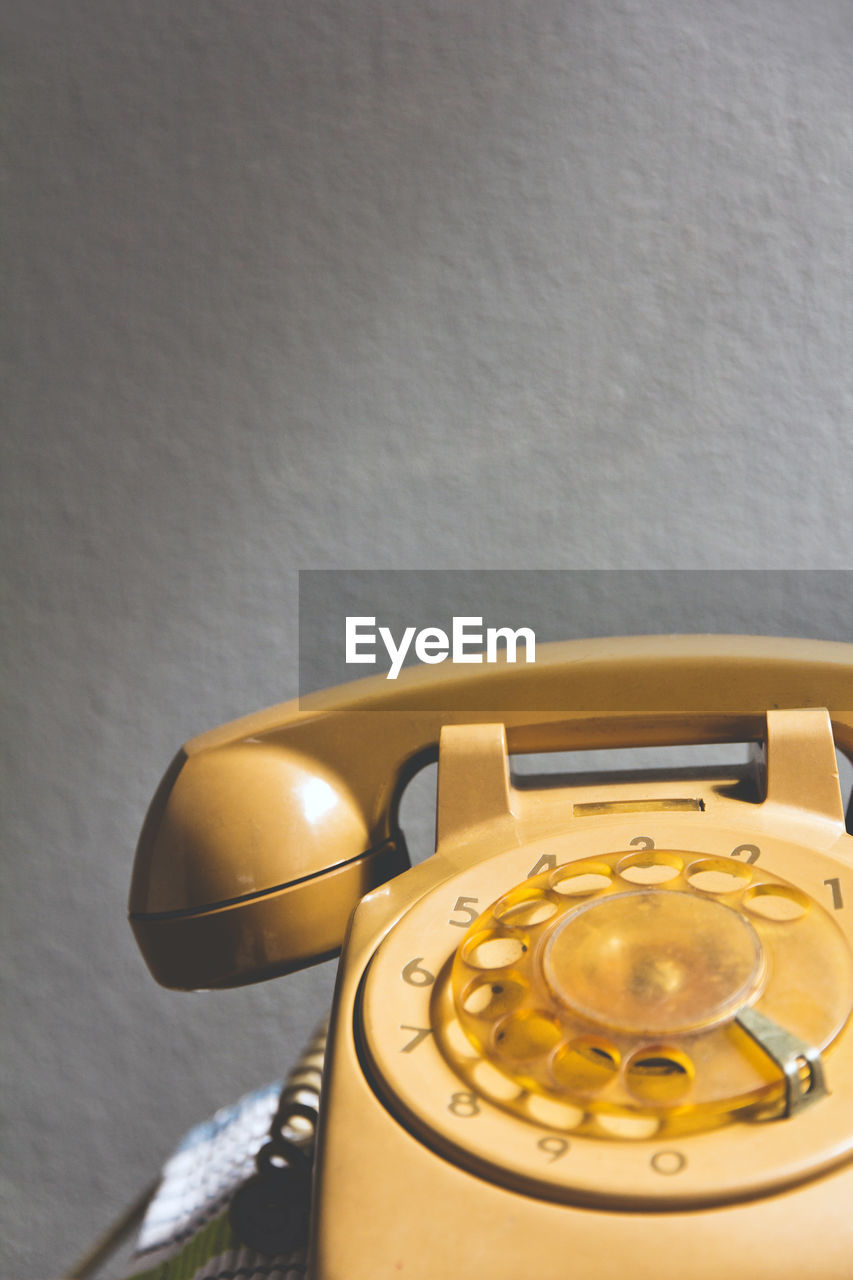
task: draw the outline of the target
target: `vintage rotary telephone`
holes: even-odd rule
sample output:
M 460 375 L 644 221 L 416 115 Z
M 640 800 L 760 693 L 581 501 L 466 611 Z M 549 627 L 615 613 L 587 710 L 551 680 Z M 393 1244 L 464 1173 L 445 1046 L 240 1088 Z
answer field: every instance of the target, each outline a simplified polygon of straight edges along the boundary
M 285 973 L 343 950 L 328 1050 L 314 1195 L 312 1273 L 316 1280 L 432 1279 L 474 1273 L 485 1277 L 680 1278 L 853 1275 L 853 841 L 845 826 L 834 749 L 853 753 L 853 646 L 809 641 L 693 636 L 601 640 L 540 647 L 535 666 L 407 670 L 395 684 L 376 677 L 266 711 L 193 739 L 175 759 L 151 805 L 137 852 L 130 908 L 136 938 L 156 979 L 178 988 L 232 986 Z M 508 752 L 748 741 L 759 747 L 752 765 L 517 784 L 509 777 Z M 437 852 L 410 870 L 395 811 L 402 784 L 438 750 Z

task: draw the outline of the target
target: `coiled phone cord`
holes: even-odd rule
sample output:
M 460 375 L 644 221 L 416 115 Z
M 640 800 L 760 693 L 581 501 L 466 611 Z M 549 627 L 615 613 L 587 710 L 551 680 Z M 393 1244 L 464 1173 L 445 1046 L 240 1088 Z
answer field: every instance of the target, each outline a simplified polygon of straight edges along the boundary
M 300 1247 L 307 1241 L 310 1212 L 311 1176 L 328 1028 L 328 1017 L 319 1026 L 286 1079 L 268 1137 L 256 1155 L 256 1173 L 236 1191 L 229 1212 L 232 1229 L 244 1245 L 266 1255 L 284 1254 Z M 65 1274 L 63 1280 L 88 1280 L 100 1270 L 142 1220 L 160 1184 L 158 1179 L 138 1198 Z
M 256 1172 L 236 1193 L 230 1207 L 230 1222 L 235 1233 L 244 1244 L 262 1254 L 274 1255 L 287 1253 L 305 1244 L 308 1236 L 313 1159 L 329 1018 L 320 1024 L 296 1065 L 287 1077 L 270 1130 L 270 1137 L 257 1153 Z

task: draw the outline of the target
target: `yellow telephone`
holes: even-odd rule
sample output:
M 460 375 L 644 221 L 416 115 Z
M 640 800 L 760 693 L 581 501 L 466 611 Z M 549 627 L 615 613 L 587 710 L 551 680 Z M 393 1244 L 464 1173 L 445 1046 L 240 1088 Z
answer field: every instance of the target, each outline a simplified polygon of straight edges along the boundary
M 405 671 L 396 683 L 373 678 L 249 717 L 187 742 L 156 793 L 141 835 L 129 904 L 133 930 L 155 978 L 172 988 L 226 986 L 265 979 L 343 951 L 332 1018 L 318 1146 L 311 1253 L 314 1280 L 456 1276 L 682 1280 L 811 1276 L 825 1280 L 853 1275 L 853 919 L 853 838 L 846 830 L 834 749 L 853 755 L 853 644 L 693 635 L 612 639 L 540 647 L 535 666 Z M 759 748 L 748 766 L 520 785 L 510 777 L 508 752 L 748 741 Z M 437 852 L 410 870 L 396 818 L 402 784 L 438 750 Z

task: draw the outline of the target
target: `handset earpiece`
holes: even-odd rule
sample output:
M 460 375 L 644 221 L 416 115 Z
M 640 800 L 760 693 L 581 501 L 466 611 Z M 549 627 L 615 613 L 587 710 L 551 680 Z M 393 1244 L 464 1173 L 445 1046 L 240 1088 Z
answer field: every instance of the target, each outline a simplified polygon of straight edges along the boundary
M 217 748 L 194 750 L 191 742 L 177 757 L 153 801 L 140 837 L 130 898 L 130 920 L 137 940 L 156 979 L 165 986 L 187 989 L 241 985 L 300 968 L 338 953 L 352 908 L 366 892 L 409 866 L 402 834 L 374 824 L 343 778 L 316 756 L 310 760 L 280 742 L 248 739 Z
M 435 753 L 442 724 L 505 723 L 510 752 L 753 740 L 761 738 L 767 707 L 828 706 L 838 747 L 850 753 L 853 742 L 853 673 L 849 646 L 822 642 L 717 636 L 623 638 L 540 646 L 535 665 L 408 669 L 394 682 L 374 677 L 247 717 L 189 741 L 172 763 L 152 803 L 138 845 L 130 901 L 131 926 L 152 973 L 163 985 L 184 989 L 240 985 L 294 970 L 339 952 L 352 910 L 364 894 L 407 868 L 409 860 L 396 821 L 396 798 L 415 765 Z

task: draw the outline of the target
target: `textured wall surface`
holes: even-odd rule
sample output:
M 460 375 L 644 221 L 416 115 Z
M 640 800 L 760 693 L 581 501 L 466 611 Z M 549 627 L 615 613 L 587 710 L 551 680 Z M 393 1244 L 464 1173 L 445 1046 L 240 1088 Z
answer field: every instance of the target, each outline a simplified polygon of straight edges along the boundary
M 154 987 L 123 920 L 133 846 L 150 794 L 179 741 L 212 724 L 293 694 L 296 686 L 296 569 L 307 567 L 575 568 L 593 571 L 573 631 L 660 629 L 662 613 L 639 574 L 612 594 L 605 569 L 850 568 L 853 377 L 853 18 L 849 4 L 813 0 L 593 0 L 463 3 L 104 0 L 6 0 L 2 20 L 4 596 L 2 959 L 4 998 L 3 1276 L 55 1275 L 156 1170 L 182 1130 L 245 1088 L 280 1074 L 331 991 L 333 965 L 243 992 L 183 997 Z M 802 603 L 765 578 L 753 598 L 721 599 L 709 629 L 784 630 L 850 638 L 834 577 Z

